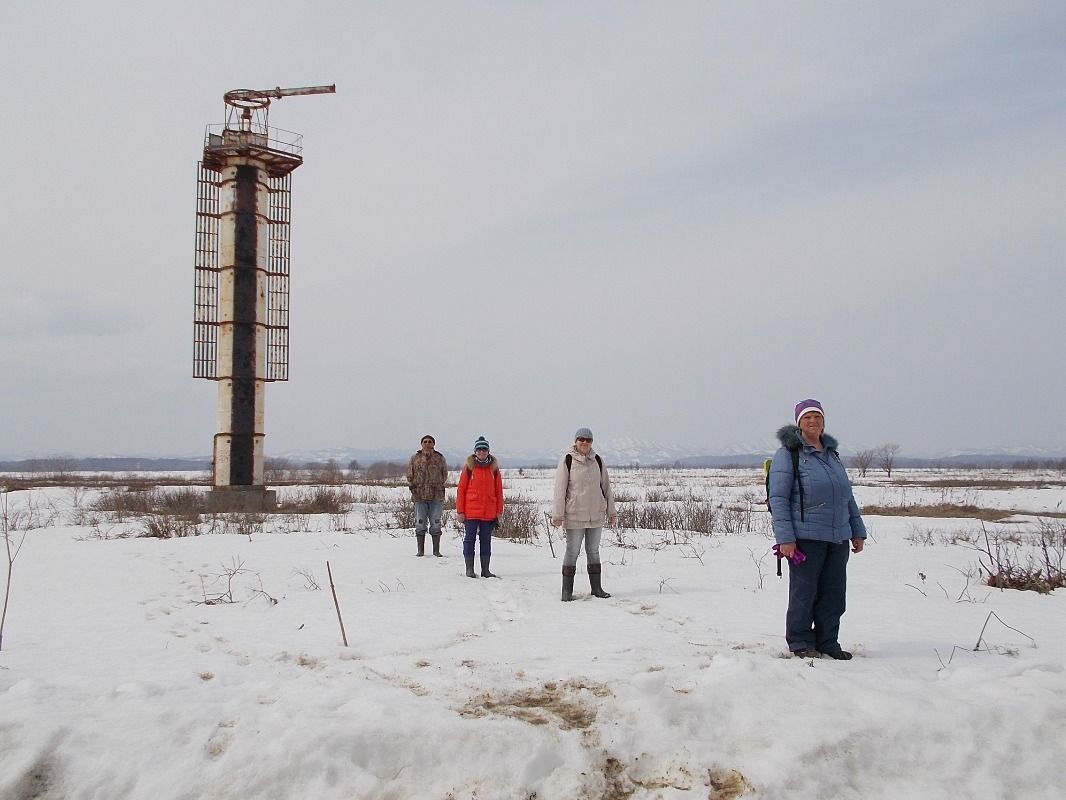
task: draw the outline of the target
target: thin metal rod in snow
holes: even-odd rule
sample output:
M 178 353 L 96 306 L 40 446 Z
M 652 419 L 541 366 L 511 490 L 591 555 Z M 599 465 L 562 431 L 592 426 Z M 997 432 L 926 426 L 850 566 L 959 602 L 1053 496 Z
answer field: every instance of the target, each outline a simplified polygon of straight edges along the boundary
M 332 594 L 336 609 L 344 646 L 348 646 L 345 630 L 337 597 L 335 587 L 330 568 L 329 562 L 327 560 L 327 570 Z

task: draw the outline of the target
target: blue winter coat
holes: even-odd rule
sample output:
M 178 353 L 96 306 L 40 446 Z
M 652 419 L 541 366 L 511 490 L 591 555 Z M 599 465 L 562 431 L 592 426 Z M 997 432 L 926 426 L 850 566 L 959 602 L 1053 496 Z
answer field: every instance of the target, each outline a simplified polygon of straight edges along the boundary
M 867 536 L 846 470 L 835 453 L 837 441 L 825 433 L 822 437 L 823 450 L 819 452 L 804 441 L 797 426 L 789 425 L 780 429 L 777 435 L 783 446 L 774 455 L 768 478 L 769 501 L 775 538 L 778 544 L 791 543 L 799 539 L 839 542 Z M 803 512 L 801 520 L 799 487 L 793 477 L 791 449 L 799 450 L 798 478 L 803 488 Z

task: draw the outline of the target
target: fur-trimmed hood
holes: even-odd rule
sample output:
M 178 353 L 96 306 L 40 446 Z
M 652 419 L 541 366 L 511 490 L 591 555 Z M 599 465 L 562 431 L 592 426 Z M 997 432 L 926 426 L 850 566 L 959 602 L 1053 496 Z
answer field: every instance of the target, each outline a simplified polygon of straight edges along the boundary
M 497 461 L 496 457 L 490 454 L 489 463 L 486 465 L 478 463 L 472 454 L 466 458 L 464 467 L 472 471 L 477 467 L 486 467 L 486 466 L 495 472 L 499 471 L 498 461 Z
M 796 450 L 805 444 L 798 426 L 790 424 L 782 427 L 778 430 L 776 435 L 782 446 L 789 450 Z M 835 438 L 827 433 L 823 433 L 821 439 L 823 446 L 829 449 L 838 450 L 838 444 Z

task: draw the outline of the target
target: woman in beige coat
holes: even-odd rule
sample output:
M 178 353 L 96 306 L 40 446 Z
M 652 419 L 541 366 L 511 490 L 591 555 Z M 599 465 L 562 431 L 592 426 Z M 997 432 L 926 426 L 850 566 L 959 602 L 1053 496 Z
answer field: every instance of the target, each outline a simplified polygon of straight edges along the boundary
M 616 525 L 616 518 L 613 495 L 607 470 L 600 457 L 592 448 L 593 435 L 589 428 L 579 428 L 575 434 L 575 442 L 560 461 L 556 471 L 553 500 L 552 523 L 555 527 L 564 526 L 566 533 L 566 546 L 562 569 L 563 582 L 561 601 L 572 601 L 577 562 L 583 541 L 585 547 L 588 573 L 593 596 L 606 599 L 612 595 L 602 589 L 599 548 L 605 516 L 610 526 Z

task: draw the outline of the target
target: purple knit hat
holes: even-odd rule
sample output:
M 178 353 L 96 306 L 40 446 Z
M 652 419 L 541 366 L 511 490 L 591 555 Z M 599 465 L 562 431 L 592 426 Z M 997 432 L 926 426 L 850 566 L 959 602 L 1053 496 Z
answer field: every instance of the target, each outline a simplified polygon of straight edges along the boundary
M 808 398 L 798 403 L 795 407 L 795 421 L 798 426 L 801 417 L 805 414 L 812 411 L 816 411 L 824 415 L 824 411 L 820 402 L 814 399 Z

